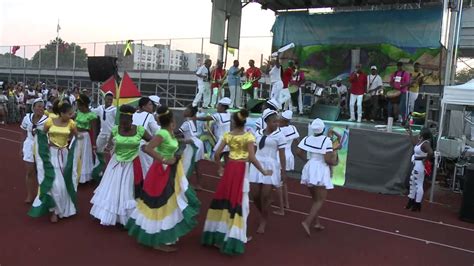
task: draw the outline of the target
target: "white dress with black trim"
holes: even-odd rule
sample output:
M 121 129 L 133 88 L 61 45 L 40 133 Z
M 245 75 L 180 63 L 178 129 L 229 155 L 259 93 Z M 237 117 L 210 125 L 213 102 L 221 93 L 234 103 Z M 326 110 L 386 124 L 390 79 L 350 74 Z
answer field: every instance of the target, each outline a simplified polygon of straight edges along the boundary
M 216 113 L 212 115 L 212 119 L 213 119 L 216 125 L 215 136 L 218 141 L 214 147 L 213 151 L 215 152 L 219 146 L 222 140 L 224 133 L 229 132 L 230 132 L 231 126 L 231 114 L 230 114 L 226 112 L 224 113 Z M 229 148 L 227 145 L 222 152 L 229 152 Z
M 179 130 L 183 135 L 185 140 L 192 140 L 194 144 L 188 144 L 187 143 L 182 155 L 183 161 L 183 168 L 185 172 L 185 175 L 189 177 L 193 171 L 195 167 L 195 163 L 200 160 L 204 159 L 204 145 L 202 141 L 197 137 L 197 129 L 193 121 L 187 120 L 180 126 Z
M 144 128 L 153 138 L 160 128 L 153 114 L 144 111 L 142 112 L 138 112 L 134 113 L 132 117 L 133 125 L 145 127 Z M 153 162 L 153 158 L 144 152 L 141 148 L 142 146 L 147 144 L 146 140 L 141 140 L 140 146 L 139 157 L 141 163 L 143 176 L 145 178 L 148 171 L 150 167 Z
M 294 169 L 295 164 L 295 160 L 294 156 L 292 152 L 292 144 L 294 140 L 299 138 L 300 136 L 296 127 L 292 125 L 289 125 L 284 127 L 280 127 L 281 131 L 285 135 L 287 142 L 285 146 L 286 167 L 286 171 L 293 171 Z
M 298 147 L 308 152 L 309 157 L 308 161 L 303 168 L 301 178 L 301 184 L 303 184 L 310 187 L 315 186 L 322 186 L 328 189 L 333 189 L 334 187 L 331 180 L 330 167 L 325 161 L 324 156 L 327 152 L 331 152 L 333 151 L 331 139 L 327 137 L 323 135 L 319 136 L 308 136 L 301 140 Z
M 23 161 L 33 163 L 34 161 L 34 144 L 35 142 L 33 132 L 35 129 L 43 130 L 44 124 L 47 120 L 48 116 L 44 115 L 35 123 L 33 123 L 33 119 L 34 113 L 28 113 L 23 119 L 20 128 L 27 131 L 27 136 L 23 143 L 22 151 L 23 155 Z
M 280 186 L 281 180 L 281 166 L 278 159 L 280 149 L 284 149 L 287 142 L 285 137 L 280 128 L 265 137 L 264 130 L 260 130 L 256 131 L 256 143 L 257 147 L 256 158 L 260 163 L 264 170 L 272 170 L 273 172 L 272 176 L 265 176 L 252 164 L 249 171 L 249 181 L 252 183 L 257 183 L 271 185 L 276 186 Z M 264 141 L 264 145 L 260 142 Z M 266 138 L 263 140 L 261 139 Z

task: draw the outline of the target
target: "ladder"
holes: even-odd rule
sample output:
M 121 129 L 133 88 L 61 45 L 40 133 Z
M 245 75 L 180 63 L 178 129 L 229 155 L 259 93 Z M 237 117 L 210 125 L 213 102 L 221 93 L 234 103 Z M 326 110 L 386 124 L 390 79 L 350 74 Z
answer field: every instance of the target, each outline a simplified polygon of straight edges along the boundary
M 424 95 L 427 97 L 426 101 L 426 113 L 425 122 L 424 126 L 428 128 L 438 128 L 439 126 L 440 113 L 441 101 L 441 95 L 437 94 L 428 93 Z

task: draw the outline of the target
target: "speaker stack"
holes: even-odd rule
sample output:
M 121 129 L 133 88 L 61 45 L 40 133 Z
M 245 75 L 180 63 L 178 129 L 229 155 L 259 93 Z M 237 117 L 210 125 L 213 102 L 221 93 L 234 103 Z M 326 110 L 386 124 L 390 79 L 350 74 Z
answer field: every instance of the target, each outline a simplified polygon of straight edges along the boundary
M 261 113 L 262 111 L 262 105 L 267 101 L 263 99 L 250 99 L 247 103 L 247 110 L 252 113 Z
M 467 222 L 474 223 L 474 166 L 470 165 L 472 166 L 468 166 L 465 172 L 465 177 L 462 202 L 460 212 L 460 219 Z
M 104 57 L 88 57 L 88 68 L 90 80 L 94 82 L 103 82 L 110 78 L 110 77 L 114 75 L 118 77 L 117 57 L 102 56 Z

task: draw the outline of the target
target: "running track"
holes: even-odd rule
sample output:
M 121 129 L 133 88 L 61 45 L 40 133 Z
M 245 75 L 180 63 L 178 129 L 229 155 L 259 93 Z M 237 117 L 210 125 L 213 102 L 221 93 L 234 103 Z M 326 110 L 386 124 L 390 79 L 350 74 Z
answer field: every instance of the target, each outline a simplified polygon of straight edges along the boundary
M 204 184 L 205 190 L 198 194 L 202 204 L 199 226 L 190 234 L 182 238 L 178 244 L 179 252 L 166 254 L 139 245 L 119 227 L 104 227 L 89 216 L 90 200 L 95 184 L 82 185 L 79 189 L 79 214 L 52 225 L 47 217 L 34 219 L 26 215 L 29 206 L 23 203 L 25 194 L 23 164 L 19 155 L 22 138 L 18 126 L 0 127 L 0 224 L 3 230 L 0 239 L 0 265 L 197 265 L 387 265 L 474 265 L 474 225 L 458 221 L 456 209 L 442 205 L 425 203 L 421 214 L 403 210 L 406 197 L 382 195 L 340 188 L 330 191 L 328 200 L 321 212 L 322 223 L 326 226 L 326 230 L 313 233 L 311 238 L 307 237 L 300 224 L 310 205 L 307 191 L 293 179 L 289 183 L 291 210 L 283 217 L 271 215 L 265 236 L 255 234 L 258 214 L 252 205 L 249 220 L 249 235 L 253 235 L 253 240 L 247 244 L 245 254 L 237 257 L 229 257 L 222 255 L 215 249 L 200 246 L 199 242 L 206 211 L 217 182 L 212 164 L 204 162 L 205 175 Z

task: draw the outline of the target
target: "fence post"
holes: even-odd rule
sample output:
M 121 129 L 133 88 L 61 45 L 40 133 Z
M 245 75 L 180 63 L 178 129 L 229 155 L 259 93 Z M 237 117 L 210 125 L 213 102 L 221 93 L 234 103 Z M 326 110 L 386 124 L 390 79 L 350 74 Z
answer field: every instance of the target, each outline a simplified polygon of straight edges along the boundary
M 139 90 L 141 93 L 141 87 L 142 71 L 142 66 L 141 68 L 142 63 L 143 47 L 143 41 L 142 39 L 140 44 L 139 65 L 139 83 L 138 88 L 139 86 Z
M 168 74 L 167 78 L 166 93 L 166 99 L 167 97 L 166 103 L 168 106 L 169 96 L 169 85 L 170 79 L 171 63 L 171 59 L 172 53 L 171 51 L 172 39 L 169 39 L 168 54 L 169 54 L 168 63 Z
M 76 56 L 76 44 L 74 44 L 73 53 L 73 58 L 72 73 L 73 71 L 72 79 L 73 85 L 75 81 L 75 72 Z
M 9 74 L 9 82 L 11 82 L 12 76 L 11 78 L 12 74 L 12 46 L 10 46 L 9 49 L 10 49 L 9 56 L 9 71 L 10 69 Z
M 26 85 L 26 50 L 27 46 L 25 44 L 24 48 L 24 52 L 23 65 L 23 81 Z
M 41 49 L 41 45 L 38 47 L 40 48 L 38 54 L 39 54 L 38 57 L 39 58 L 38 62 L 39 74 L 39 78 L 41 78 L 41 53 L 42 55 Z

